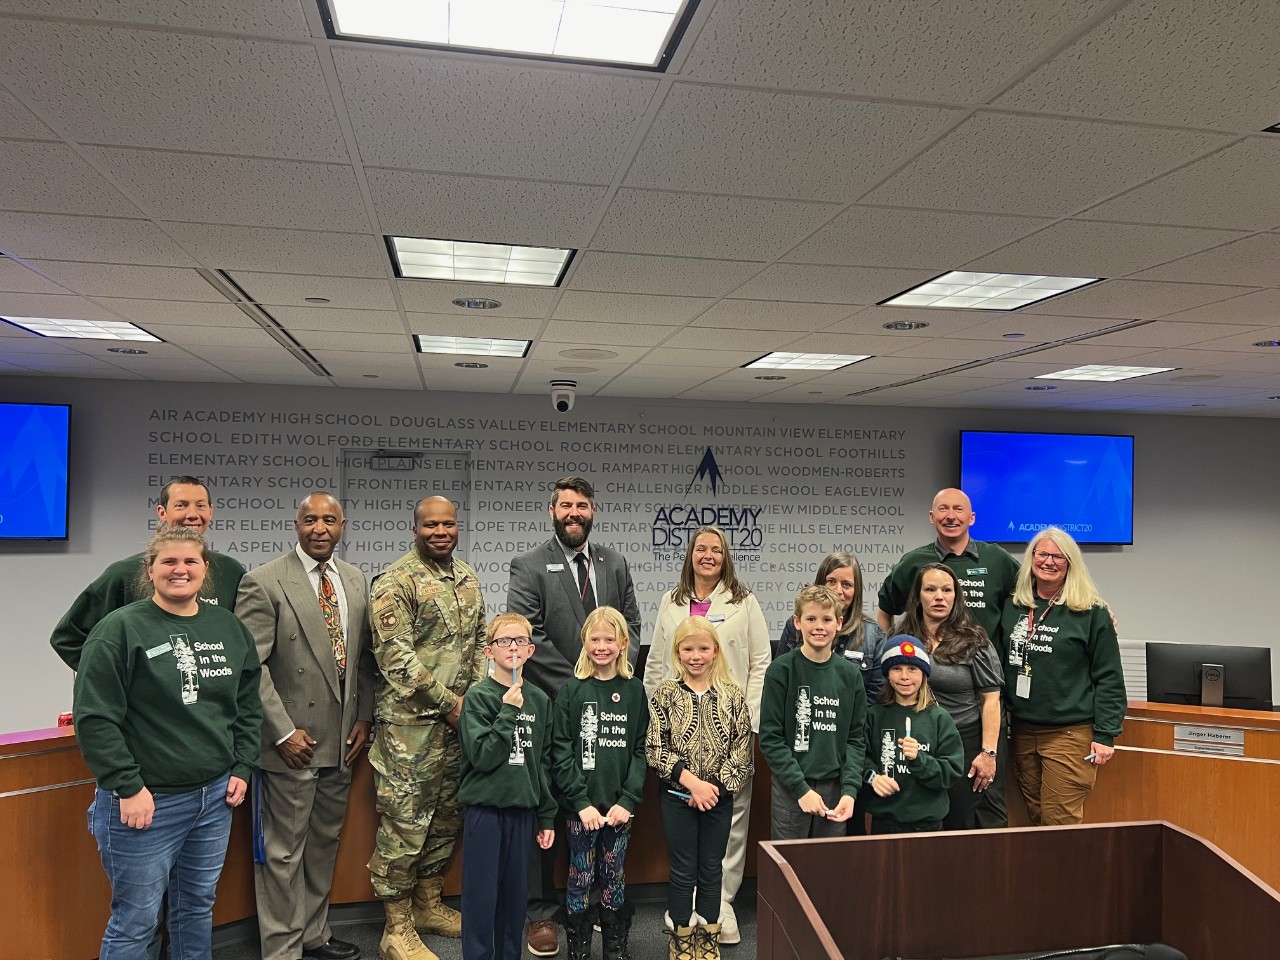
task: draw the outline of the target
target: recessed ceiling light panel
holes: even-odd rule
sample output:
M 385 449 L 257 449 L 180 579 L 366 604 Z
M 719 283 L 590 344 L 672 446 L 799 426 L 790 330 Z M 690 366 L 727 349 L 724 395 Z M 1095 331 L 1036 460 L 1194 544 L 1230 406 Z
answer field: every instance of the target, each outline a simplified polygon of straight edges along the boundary
M 43 337 L 60 338 L 164 342 L 132 323 L 121 321 L 92 321 L 88 320 L 17 317 L 1 318 L 13 325 Z
M 1103 382 L 1116 382 L 1175 370 L 1179 368 L 1164 368 L 1117 365 L 1103 365 L 1091 364 L 1056 372 L 1039 375 L 1035 379 L 1065 380 Z
M 1100 281 L 1104 278 L 1062 277 L 953 271 L 883 301 L 879 305 L 1008 311 L 1018 309 Z
M 574 250 L 565 248 L 536 247 L 428 238 L 418 238 L 387 236 L 387 242 L 397 277 L 409 279 L 451 280 L 551 287 L 557 286 L 563 277 Z
M 777 369 L 830 371 L 839 369 L 870 358 L 870 355 L 852 355 L 782 352 L 774 352 L 744 365 L 743 369 Z
M 542 59 L 629 65 L 649 69 L 663 69 L 687 24 L 697 0 L 327 0 L 326 29 L 331 37 L 418 46 L 441 47 Z
M 428 354 L 437 354 L 520 358 L 525 356 L 533 341 L 474 337 L 440 336 L 419 334 L 415 336 L 418 352 Z

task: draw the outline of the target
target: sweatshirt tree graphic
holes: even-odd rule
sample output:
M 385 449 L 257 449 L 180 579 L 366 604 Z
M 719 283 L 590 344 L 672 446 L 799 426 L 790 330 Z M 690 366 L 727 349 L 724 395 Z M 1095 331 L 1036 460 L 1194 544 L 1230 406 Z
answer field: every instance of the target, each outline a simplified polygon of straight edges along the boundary
M 588 702 L 583 705 L 580 720 L 580 735 L 582 770 L 594 770 L 596 766 L 596 760 L 598 725 L 598 712 L 596 703 Z
M 794 752 L 807 752 L 810 748 L 810 740 L 812 713 L 812 705 L 809 688 L 801 685 L 798 689 L 796 702 L 795 735 L 793 746 Z

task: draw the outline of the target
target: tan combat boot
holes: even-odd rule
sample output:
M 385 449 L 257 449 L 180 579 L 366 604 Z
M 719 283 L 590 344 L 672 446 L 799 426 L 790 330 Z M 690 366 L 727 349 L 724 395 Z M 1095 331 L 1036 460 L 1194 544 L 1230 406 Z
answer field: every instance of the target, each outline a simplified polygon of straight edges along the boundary
M 699 924 L 694 931 L 694 960 L 721 960 L 719 941 L 721 930 L 720 922 L 712 924 Z
M 415 926 L 420 932 L 456 939 L 461 937 L 461 913 L 443 904 L 441 898 L 444 882 L 443 875 L 434 877 L 420 877 L 412 895 L 413 913 Z
M 422 942 L 414 926 L 412 898 L 406 897 L 400 900 L 385 900 L 386 923 L 383 936 L 379 945 L 380 960 L 439 960 L 438 956 L 427 948 Z
M 678 926 L 668 930 L 667 933 L 670 938 L 667 960 L 695 960 L 694 946 L 695 928 L 691 925 L 682 927 Z

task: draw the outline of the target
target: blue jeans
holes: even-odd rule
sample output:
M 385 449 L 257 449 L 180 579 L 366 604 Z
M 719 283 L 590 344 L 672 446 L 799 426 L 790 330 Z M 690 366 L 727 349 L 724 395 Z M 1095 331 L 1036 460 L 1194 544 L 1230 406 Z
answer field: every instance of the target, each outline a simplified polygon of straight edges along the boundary
M 120 822 L 120 800 L 111 793 L 98 788 L 88 814 L 91 830 L 97 842 L 103 867 L 112 888 L 111 914 L 101 945 L 100 960 L 143 960 L 158 922 L 162 897 L 167 892 L 171 960 L 208 960 L 211 954 L 212 907 L 229 840 L 232 810 L 226 803 L 227 774 L 205 786 L 187 793 L 154 795 L 155 812 L 151 826 L 144 831 L 131 828 Z

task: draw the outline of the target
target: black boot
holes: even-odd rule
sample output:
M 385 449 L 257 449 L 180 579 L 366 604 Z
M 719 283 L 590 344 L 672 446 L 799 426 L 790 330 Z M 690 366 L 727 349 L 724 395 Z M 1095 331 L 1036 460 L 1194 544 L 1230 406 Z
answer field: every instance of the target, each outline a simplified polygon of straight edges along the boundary
M 590 960 L 590 951 L 593 932 L 593 914 L 589 911 L 585 913 L 566 915 L 565 920 L 568 960 Z
M 599 914 L 602 934 L 603 960 L 631 960 L 629 950 L 629 934 L 634 908 L 629 900 L 619 910 L 612 910 L 601 905 Z

